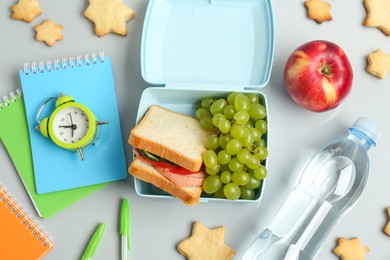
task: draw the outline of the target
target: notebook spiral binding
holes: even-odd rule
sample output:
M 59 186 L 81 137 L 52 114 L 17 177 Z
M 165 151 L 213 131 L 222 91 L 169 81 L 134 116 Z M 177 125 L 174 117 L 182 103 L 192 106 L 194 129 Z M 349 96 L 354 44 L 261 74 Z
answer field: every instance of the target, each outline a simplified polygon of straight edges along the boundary
M 10 92 L 9 95 L 6 95 L 2 97 L 2 102 L 0 99 L 0 110 L 4 109 L 6 107 L 11 105 L 11 103 L 15 103 L 17 99 L 18 98 L 22 98 L 22 92 L 19 88 L 17 89 L 16 90 L 16 95 L 14 91 Z
M 76 66 L 80 67 L 86 65 L 95 64 L 98 62 L 104 62 L 104 52 L 100 50 L 99 54 L 96 53 L 81 55 L 74 57 L 59 59 L 44 61 L 28 63 L 24 63 L 23 71 L 25 75 L 41 73 L 44 73 L 45 71 L 49 72 L 53 70 L 57 70 L 64 69 L 73 68 Z
M 24 210 L 22 204 L 18 202 L 13 198 L 11 193 L 3 186 L 0 183 L 0 203 L 5 203 L 5 206 L 10 209 L 11 213 L 15 214 L 15 218 L 20 219 L 21 224 L 26 225 L 26 229 L 31 230 L 31 234 L 36 237 L 37 240 L 40 241 L 42 240 L 42 245 L 45 246 L 53 239 L 51 235 L 49 235 L 47 231 L 42 228 L 42 226 L 37 224 L 35 220 L 31 216 L 31 215 Z

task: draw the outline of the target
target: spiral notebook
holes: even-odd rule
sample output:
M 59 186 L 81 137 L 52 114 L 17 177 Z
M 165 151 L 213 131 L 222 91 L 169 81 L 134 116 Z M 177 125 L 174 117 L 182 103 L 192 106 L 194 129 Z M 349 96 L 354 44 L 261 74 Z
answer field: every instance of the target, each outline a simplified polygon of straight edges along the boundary
M 102 53 L 45 61 L 47 62 L 34 62 L 25 64 L 23 69 L 19 71 L 23 93 L 31 145 L 36 187 L 37 193 L 42 194 L 120 180 L 127 178 L 127 173 L 122 135 L 112 68 L 110 58 Z M 47 99 L 51 97 L 58 97 L 59 93 L 71 96 L 77 101 L 91 109 L 99 121 L 109 121 L 109 124 L 99 126 L 99 142 L 82 151 L 86 160 L 81 160 L 78 153 L 66 150 L 56 145 L 48 138 L 44 137 L 34 128 L 38 125 L 37 118 L 38 112 Z M 41 119 L 49 117 L 54 109 L 54 101 L 47 107 L 40 114 Z
M 31 150 L 30 142 L 27 124 L 24 104 L 21 91 L 18 88 L 15 92 L 11 92 L 9 95 L 3 96 L 0 102 L 0 123 L 3 127 L 0 127 L 0 140 L 4 145 L 32 201 L 39 216 L 43 218 L 47 218 L 69 206 L 79 200 L 106 185 L 104 184 L 96 185 L 75 189 L 44 194 L 37 194 L 35 187 L 34 174 Z
M 40 225 L 33 219 L 13 197 L 0 182 L 0 259 L 40 259 L 52 249 L 53 245 L 52 239 Z

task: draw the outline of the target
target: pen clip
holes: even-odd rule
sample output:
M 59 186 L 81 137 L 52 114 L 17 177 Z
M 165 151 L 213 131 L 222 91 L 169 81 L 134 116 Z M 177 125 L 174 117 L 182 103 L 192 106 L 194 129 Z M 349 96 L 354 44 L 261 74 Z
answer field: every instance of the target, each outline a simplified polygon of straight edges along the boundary
M 126 236 L 127 236 L 127 245 L 129 250 L 130 248 L 130 216 L 128 203 L 127 199 L 123 199 L 122 202 L 121 212 L 120 227 L 120 234 Z

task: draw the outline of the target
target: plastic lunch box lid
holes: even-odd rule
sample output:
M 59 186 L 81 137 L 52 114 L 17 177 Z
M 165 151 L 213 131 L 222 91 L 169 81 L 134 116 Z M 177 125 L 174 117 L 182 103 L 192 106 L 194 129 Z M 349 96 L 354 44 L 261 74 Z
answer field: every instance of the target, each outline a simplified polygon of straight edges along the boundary
M 274 47 L 274 25 L 270 0 L 150 0 L 146 13 L 143 30 L 141 49 L 141 69 L 143 78 L 150 84 L 157 85 L 179 84 L 184 85 L 206 85 L 211 88 L 217 87 L 223 90 L 228 86 L 238 85 L 251 89 L 256 89 L 265 86 L 269 81 L 273 59 Z

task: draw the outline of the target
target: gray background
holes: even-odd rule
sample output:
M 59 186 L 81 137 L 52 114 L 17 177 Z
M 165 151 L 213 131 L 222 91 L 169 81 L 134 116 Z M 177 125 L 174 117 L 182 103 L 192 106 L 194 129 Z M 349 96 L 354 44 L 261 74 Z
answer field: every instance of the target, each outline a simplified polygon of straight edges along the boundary
M 44 259 L 80 259 L 92 233 L 100 222 L 106 223 L 106 229 L 95 259 L 120 259 L 120 238 L 118 232 L 118 218 L 121 198 L 128 198 L 131 206 L 131 259 L 185 259 L 176 251 L 176 244 L 190 235 L 192 223 L 197 220 L 210 228 L 221 226 L 226 226 L 225 243 L 237 251 L 235 259 L 239 259 L 248 245 L 271 220 L 290 191 L 296 178 L 305 162 L 319 147 L 343 135 L 357 117 L 366 116 L 377 122 L 385 131 L 377 147 L 371 151 L 371 171 L 368 184 L 358 203 L 340 222 L 331 234 L 320 254 L 319 259 L 338 259 L 330 252 L 336 244 L 337 237 L 359 237 L 364 245 L 371 249 L 366 259 L 390 259 L 389 238 L 381 232 L 387 221 L 385 207 L 390 206 L 390 173 L 388 161 L 390 142 L 389 98 L 390 92 L 390 76 L 380 81 L 365 71 L 367 54 L 379 48 L 390 54 L 390 39 L 376 28 L 363 27 L 362 23 L 366 14 L 362 0 L 329 1 L 332 5 L 333 21 L 319 25 L 307 18 L 302 0 L 274 0 L 273 5 L 275 24 L 275 53 L 271 79 L 264 91 L 268 98 L 270 123 L 269 162 L 269 173 L 262 202 L 255 204 L 221 203 L 202 203 L 195 207 L 189 207 L 176 200 L 163 200 L 142 198 L 136 195 L 132 178 L 111 184 L 51 217 L 40 222 L 55 238 L 55 249 Z M 82 14 L 89 1 L 77 1 L 41 0 L 39 4 L 44 13 L 29 24 L 11 19 L 9 7 L 17 1 L 0 1 L 0 80 L 0 95 L 4 95 L 20 87 L 18 70 L 27 62 L 67 57 L 104 50 L 112 59 L 122 125 L 122 130 L 128 166 L 131 161 L 131 148 L 127 143 L 129 132 L 134 125 L 140 94 L 148 85 L 142 78 L 140 71 L 140 46 L 143 21 L 148 1 L 144 0 L 129 0 L 123 1 L 135 9 L 136 17 L 128 23 L 128 37 L 109 35 L 99 38 L 94 34 L 92 25 Z M 299 45 L 313 39 L 323 39 L 335 42 L 346 51 L 354 71 L 353 89 L 341 107 L 325 113 L 313 113 L 300 108 L 290 99 L 285 90 L 282 75 L 285 62 L 289 54 Z M 4 148 L 0 146 L 0 179 L 37 219 L 38 218 Z M 64 39 L 50 48 L 40 42 L 35 41 L 33 27 L 48 18 L 63 26 Z M 7 127 L 3 121 L 1 127 Z

